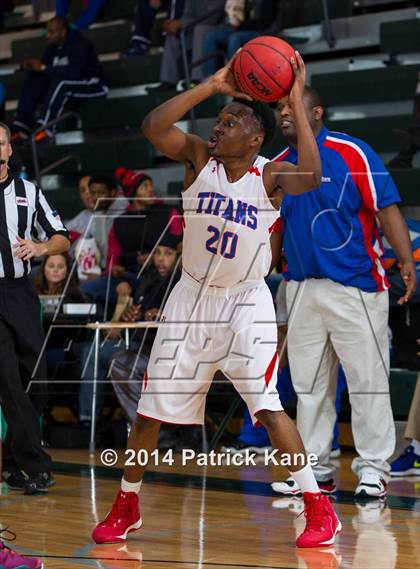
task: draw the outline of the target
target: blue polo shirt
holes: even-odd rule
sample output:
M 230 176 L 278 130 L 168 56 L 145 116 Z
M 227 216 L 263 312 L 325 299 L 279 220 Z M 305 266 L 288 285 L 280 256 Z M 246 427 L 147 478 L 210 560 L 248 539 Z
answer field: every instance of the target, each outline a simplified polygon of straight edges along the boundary
M 286 279 L 300 281 L 310 278 L 327 278 L 347 286 L 353 286 L 368 292 L 384 291 L 389 287 L 382 259 L 383 249 L 375 217 L 376 212 L 401 200 L 394 182 L 376 153 L 364 142 L 348 135 L 323 129 L 317 138 L 322 164 L 322 182 L 319 188 L 298 196 L 286 194 L 282 202 L 281 213 L 284 223 L 284 249 L 287 262 Z M 272 160 L 297 163 L 297 151 L 290 145 Z

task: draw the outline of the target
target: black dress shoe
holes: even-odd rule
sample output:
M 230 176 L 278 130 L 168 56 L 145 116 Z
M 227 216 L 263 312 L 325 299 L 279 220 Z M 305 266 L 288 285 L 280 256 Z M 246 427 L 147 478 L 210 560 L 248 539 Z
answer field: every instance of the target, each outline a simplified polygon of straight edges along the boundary
M 167 82 L 162 82 L 157 85 L 158 86 L 152 87 L 146 87 L 146 91 L 149 93 L 156 93 L 174 91 L 176 90 L 176 84 L 171 83 Z
M 46 493 L 49 487 L 53 486 L 56 482 L 50 473 L 46 472 L 42 472 L 34 475 L 30 476 L 25 485 L 24 490 L 24 494 L 29 495 L 40 493 Z
M 20 471 L 13 471 L 11 472 L 7 471 L 3 471 L 2 476 L 3 479 L 11 489 L 18 490 L 24 490 L 26 485 L 29 480 L 29 478 L 24 472 Z

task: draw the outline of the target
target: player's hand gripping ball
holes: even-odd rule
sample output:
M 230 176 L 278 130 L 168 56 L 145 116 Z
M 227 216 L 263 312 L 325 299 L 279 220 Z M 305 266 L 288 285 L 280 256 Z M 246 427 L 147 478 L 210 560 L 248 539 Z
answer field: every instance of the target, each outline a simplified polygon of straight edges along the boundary
M 240 91 L 249 95 L 254 99 L 266 102 L 272 102 L 277 101 L 289 94 L 294 82 L 294 73 L 290 58 L 295 58 L 295 51 L 285 40 L 272 36 L 261 36 L 248 42 L 238 51 L 233 60 L 232 67 L 235 82 Z

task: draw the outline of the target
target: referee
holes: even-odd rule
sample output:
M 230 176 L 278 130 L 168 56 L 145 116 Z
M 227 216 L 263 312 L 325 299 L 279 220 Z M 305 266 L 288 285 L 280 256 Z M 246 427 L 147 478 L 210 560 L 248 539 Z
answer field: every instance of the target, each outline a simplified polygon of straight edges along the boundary
M 44 491 L 54 482 L 51 476 L 51 458 L 42 450 L 39 416 L 42 410 L 35 408 L 26 391 L 31 381 L 44 381 L 46 377 L 45 359 L 42 354 L 43 334 L 41 325 L 39 300 L 28 278 L 31 268 L 30 258 L 45 255 L 53 255 L 65 252 L 70 248 L 68 233 L 57 212 L 51 209 L 41 190 L 31 183 L 12 176 L 8 169 L 8 162 L 12 152 L 10 141 L 10 131 L 6 124 L 0 123 L 0 395 L 1 405 L 8 427 L 4 445 L 4 464 L 3 477 L 10 487 L 23 490 L 28 494 Z

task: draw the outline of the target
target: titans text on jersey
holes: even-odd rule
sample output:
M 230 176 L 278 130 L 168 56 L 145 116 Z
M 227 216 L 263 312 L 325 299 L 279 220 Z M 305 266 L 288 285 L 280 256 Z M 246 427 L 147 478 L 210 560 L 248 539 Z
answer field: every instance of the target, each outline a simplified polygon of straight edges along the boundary
M 245 226 L 253 230 L 257 229 L 258 223 L 258 211 L 257 207 L 238 199 L 233 199 L 216 192 L 199 192 L 197 196 L 198 200 L 198 205 L 196 209 L 197 214 L 201 213 L 214 215 Z

